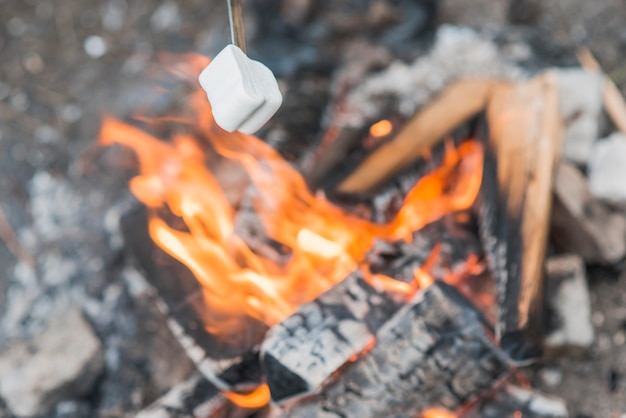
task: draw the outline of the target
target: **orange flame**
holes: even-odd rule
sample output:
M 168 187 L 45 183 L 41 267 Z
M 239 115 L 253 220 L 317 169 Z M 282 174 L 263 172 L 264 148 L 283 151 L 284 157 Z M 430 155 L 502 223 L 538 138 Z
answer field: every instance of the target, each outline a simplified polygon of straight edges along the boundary
M 254 409 L 263 407 L 269 403 L 271 397 L 269 388 L 265 383 L 253 391 L 246 394 L 241 394 L 233 392 L 223 392 L 223 395 L 229 400 L 238 406 L 244 408 Z
M 430 409 L 421 414 L 421 418 L 455 418 L 458 416 L 457 415 L 442 409 Z
M 355 270 L 377 237 L 388 240 L 410 239 L 414 231 L 450 212 L 464 210 L 472 205 L 479 188 L 482 175 L 482 147 L 478 141 L 469 141 L 447 152 L 441 166 L 418 182 L 410 192 L 397 216 L 387 224 L 375 224 L 344 212 L 321 195 L 310 191 L 301 175 L 272 148 L 255 137 L 236 132 L 230 135 L 216 126 L 205 93 L 197 86 L 188 99 L 191 110 L 189 116 L 173 118 L 185 132 L 174 134 L 167 143 L 137 128 L 111 117 L 105 117 L 100 136 L 102 144 L 118 143 L 132 148 L 138 156 L 140 172 L 130 183 L 131 191 L 150 209 L 149 228 L 151 238 L 170 255 L 186 265 L 201 284 L 207 312 L 203 318 L 208 332 L 234 339 L 240 332 L 244 317 L 251 317 L 272 326 L 292 313 L 298 306 L 315 298 Z M 284 262 L 273 261 L 259 254 L 234 231 L 239 211 L 231 205 L 227 193 L 206 163 L 209 153 L 202 140 L 208 140 L 214 153 L 232 166 L 243 168 L 250 183 L 246 193 L 266 237 L 289 250 Z M 200 56 L 175 65 L 176 74 L 187 80 L 193 80 L 208 61 Z M 167 222 L 164 213 L 173 214 L 184 221 L 185 229 L 175 228 Z M 152 120 L 142 116 L 143 123 Z
M 392 132 L 393 128 L 393 124 L 388 120 L 381 120 L 370 127 L 370 135 L 377 137 L 383 137 L 388 135 Z

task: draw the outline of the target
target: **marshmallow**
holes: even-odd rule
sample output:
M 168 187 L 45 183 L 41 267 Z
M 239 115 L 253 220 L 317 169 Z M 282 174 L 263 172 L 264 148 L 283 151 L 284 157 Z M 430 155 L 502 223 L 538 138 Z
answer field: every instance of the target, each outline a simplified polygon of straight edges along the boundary
M 212 108 L 215 121 L 223 129 L 229 132 L 237 130 L 247 134 L 252 134 L 261 128 L 276 112 L 282 104 L 282 97 L 276 80 L 271 70 L 261 63 L 250 59 L 239 47 L 231 44 L 222 50 L 202 72 L 199 77 L 200 84 L 205 91 Z

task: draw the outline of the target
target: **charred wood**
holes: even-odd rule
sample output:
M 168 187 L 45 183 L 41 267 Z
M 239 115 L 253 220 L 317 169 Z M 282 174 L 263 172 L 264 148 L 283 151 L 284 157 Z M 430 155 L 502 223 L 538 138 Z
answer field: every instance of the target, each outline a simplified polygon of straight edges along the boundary
M 347 366 L 319 396 L 295 404 L 275 416 L 292 417 L 384 417 L 409 418 L 430 407 L 442 407 L 452 411 L 490 387 L 509 372 L 509 363 L 492 342 L 481 314 L 453 288 L 441 282 L 436 283 L 418 294 L 377 332 L 376 345 L 359 359 Z
M 142 207 L 137 207 L 125 215 L 122 220 L 122 229 L 128 246 L 144 271 L 148 282 L 156 289 L 155 302 L 168 318 L 168 323 L 174 335 L 201 372 L 215 385 L 222 390 L 248 390 L 259 385 L 262 379 L 258 351 L 258 347 L 267 329 L 266 325 L 249 318 L 244 318 L 247 324 L 245 334 L 241 335 L 235 340 L 222 338 L 208 332 L 204 325 L 203 316 L 211 314 L 204 302 L 200 285 L 191 272 L 186 267 L 157 247 L 151 239 L 148 231 L 146 210 Z
M 539 355 L 541 343 L 543 304 L 543 263 L 546 250 L 554 173 L 561 149 L 558 93 L 555 76 L 549 72 L 527 82 L 495 89 L 490 99 L 487 114 L 489 137 L 480 196 L 477 202 L 481 233 L 488 260 L 497 282 L 499 314 L 496 329 L 496 334 L 504 350 L 515 360 L 526 361 Z
M 300 307 L 293 315 L 271 329 L 262 345 L 261 351 L 263 367 L 273 400 L 278 403 L 297 396 L 309 395 L 317 390 L 340 368 L 375 342 L 375 335 L 378 330 L 400 307 L 403 302 L 399 297 L 379 292 L 365 282 L 359 273 L 354 273 L 343 281 L 313 301 Z

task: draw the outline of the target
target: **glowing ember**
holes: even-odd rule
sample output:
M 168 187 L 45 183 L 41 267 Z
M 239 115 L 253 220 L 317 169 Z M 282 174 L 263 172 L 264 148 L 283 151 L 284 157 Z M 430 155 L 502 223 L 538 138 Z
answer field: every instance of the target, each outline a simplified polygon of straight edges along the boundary
M 376 123 L 370 127 L 370 134 L 375 137 L 383 137 L 388 135 L 392 132 L 393 128 L 392 123 L 388 120 L 382 120 Z
M 340 281 L 357 268 L 376 238 L 389 240 L 410 239 L 413 232 L 449 213 L 470 208 L 477 194 L 482 176 L 482 148 L 478 141 L 470 141 L 447 151 L 442 165 L 415 185 L 395 218 L 387 224 L 375 224 L 344 212 L 323 197 L 310 192 L 302 176 L 273 149 L 255 137 L 237 133 L 228 134 L 215 125 L 210 106 L 201 90 L 197 89 L 189 96 L 190 116 L 171 118 L 186 132 L 174 134 L 167 143 L 133 126 L 107 116 L 100 134 L 102 144 L 118 143 L 132 148 L 138 156 L 141 173 L 130 182 L 131 191 L 150 209 L 149 228 L 152 239 L 169 254 L 186 265 L 202 285 L 206 309 L 203 318 L 207 331 L 229 340 L 240 334 L 246 317 L 251 317 L 272 326 L 291 314 L 299 305 L 312 300 Z M 242 168 L 251 182 L 251 188 L 246 192 L 259 223 L 268 239 L 288 249 L 286 259 L 281 262 L 271 260 L 255 252 L 235 231 L 238 210 L 231 205 L 225 191 L 206 164 L 210 151 L 234 166 Z M 190 56 L 185 62 L 178 61 L 172 72 L 191 82 L 208 62 L 206 58 Z M 401 293 L 411 293 L 416 287 L 378 276 L 369 279 Z M 383 135 L 391 129 L 389 121 L 382 121 L 372 127 L 372 135 Z M 427 286 L 433 280 L 422 270 L 416 272 L 417 286 Z M 167 220 L 173 214 L 184 222 L 185 228 L 174 228 Z M 212 152 L 201 143 L 208 139 Z M 141 122 L 155 122 L 141 116 Z
M 268 404 L 270 400 L 270 391 L 267 385 L 263 384 L 256 389 L 252 392 L 247 394 L 241 394 L 230 392 L 223 392 L 223 395 L 232 402 L 237 405 L 243 408 L 247 408 L 252 409 L 260 408 Z
M 455 418 L 458 416 L 457 415 L 441 409 L 432 409 L 425 412 L 421 415 L 421 418 Z

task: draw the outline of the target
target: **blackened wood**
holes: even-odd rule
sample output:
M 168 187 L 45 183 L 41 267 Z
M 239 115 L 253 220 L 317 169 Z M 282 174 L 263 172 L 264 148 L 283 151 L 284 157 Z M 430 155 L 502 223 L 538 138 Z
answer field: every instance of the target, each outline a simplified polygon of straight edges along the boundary
M 376 331 L 402 306 L 402 299 L 376 290 L 364 281 L 359 273 L 353 273 L 340 283 L 310 303 L 303 305 L 291 316 L 270 330 L 261 348 L 263 368 L 274 401 L 279 402 L 298 396 L 308 395 L 317 390 L 341 367 L 374 343 Z
M 535 357 L 540 353 L 543 304 L 543 264 L 547 242 L 551 204 L 551 193 L 556 163 L 560 157 L 561 141 L 556 80 L 554 74 L 546 73 L 527 82 L 509 86 L 501 86 L 493 91 L 487 110 L 489 134 L 481 193 L 477 202 L 482 237 L 490 265 L 497 281 L 499 314 L 496 326 L 496 334 L 502 346 L 513 359 L 523 362 Z
M 347 366 L 318 397 L 298 403 L 283 411 L 283 417 L 331 418 L 344 417 L 372 418 L 377 417 L 409 418 L 430 407 L 439 407 L 454 410 L 492 386 L 495 382 L 508 374 L 509 366 L 505 357 L 492 342 L 480 313 L 453 288 L 441 282 L 436 283 L 418 294 L 378 331 L 376 345 L 361 358 Z
M 145 272 L 147 280 L 156 290 L 156 300 L 159 307 L 168 317 L 168 323 L 173 333 L 201 372 L 215 385 L 221 389 L 234 391 L 245 390 L 258 386 L 262 379 L 258 351 L 258 346 L 261 342 L 267 329 L 265 325 L 251 318 L 241 318 L 246 324 L 244 333 L 238 334 L 237 338 L 228 340 L 212 334 L 206 330 L 202 317 L 211 313 L 203 298 L 200 286 L 191 271 L 156 246 L 149 236 L 146 210 L 139 205 L 124 216 L 122 220 L 122 229 L 127 245 Z

